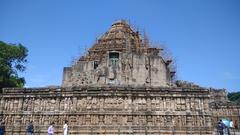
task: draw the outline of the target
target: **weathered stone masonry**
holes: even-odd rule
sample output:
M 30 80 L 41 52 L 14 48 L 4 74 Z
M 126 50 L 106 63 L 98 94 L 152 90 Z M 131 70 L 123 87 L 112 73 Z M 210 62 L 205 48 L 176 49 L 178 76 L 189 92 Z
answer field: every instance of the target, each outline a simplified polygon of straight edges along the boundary
M 127 22 L 121 20 L 113 24 L 109 30 L 101 36 L 85 56 L 80 57 L 72 66 L 64 68 L 63 77 L 62 87 L 29 88 L 5 88 L 0 95 L 0 117 L 6 124 L 6 131 L 7 135 L 22 135 L 26 134 L 26 126 L 29 121 L 33 120 L 35 135 L 46 135 L 48 126 L 52 122 L 56 122 L 55 131 L 56 134 L 62 134 L 62 127 L 65 120 L 69 121 L 70 134 L 83 135 L 94 135 L 98 134 L 119 135 L 129 134 L 134 135 L 168 135 L 172 134 L 185 135 L 193 134 L 198 135 L 208 135 L 212 134 L 219 118 L 225 118 L 232 119 L 239 127 L 240 105 L 227 100 L 227 95 L 226 90 L 220 90 L 204 88 L 194 84 L 183 81 L 173 81 L 175 70 L 171 69 L 172 60 L 164 58 L 162 54 L 163 49 L 159 48 L 152 48 L 146 37 L 141 37 L 140 33 L 131 29 Z
M 211 114 L 208 103 L 210 98 L 209 91 L 204 89 L 177 88 L 155 87 L 111 87 L 108 86 L 104 87 L 85 87 L 63 88 L 50 88 L 28 89 L 4 89 L 3 94 L 1 97 L 1 117 L 5 120 L 7 127 L 7 132 L 13 132 L 16 134 L 20 133 L 24 134 L 27 121 L 34 120 L 35 130 L 37 134 L 46 134 L 47 125 L 53 121 L 56 123 L 57 131 L 60 135 L 62 131 L 62 127 L 64 120 L 69 120 L 70 132 L 72 134 L 146 134 L 172 134 L 173 132 L 176 134 L 188 134 L 188 132 L 194 134 L 210 134 L 212 130 L 211 118 Z

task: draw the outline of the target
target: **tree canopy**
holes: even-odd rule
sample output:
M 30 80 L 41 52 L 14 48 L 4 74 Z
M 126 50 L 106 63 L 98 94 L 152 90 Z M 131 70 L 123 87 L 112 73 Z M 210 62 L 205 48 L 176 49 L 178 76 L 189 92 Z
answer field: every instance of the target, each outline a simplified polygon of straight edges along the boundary
M 27 60 L 26 58 L 28 54 L 28 51 L 26 47 L 25 47 L 21 44 L 11 44 L 0 41 L 0 90 L 5 87 L 23 87 L 25 83 L 25 79 L 23 77 L 19 77 L 17 72 L 21 72 L 25 71 L 26 67 L 24 64 L 28 61 Z
M 228 98 L 231 102 L 232 101 L 240 103 L 240 92 L 230 92 L 232 93 L 228 93 Z

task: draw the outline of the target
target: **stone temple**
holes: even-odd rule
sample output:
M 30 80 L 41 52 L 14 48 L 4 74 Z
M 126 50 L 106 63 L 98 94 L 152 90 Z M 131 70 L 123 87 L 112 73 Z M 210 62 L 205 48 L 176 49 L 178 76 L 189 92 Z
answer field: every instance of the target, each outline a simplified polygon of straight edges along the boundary
M 124 21 L 118 21 L 113 24 L 109 31 L 102 35 L 94 45 L 89 50 L 87 55 L 80 58 L 72 67 L 68 67 L 64 68 L 64 72 L 63 87 L 67 87 L 83 85 L 118 85 L 125 86 L 129 85 L 140 86 L 169 86 L 171 83 L 171 79 L 175 72 L 171 71 L 168 66 L 171 62 L 170 60 L 166 61 L 159 55 L 161 49 L 157 48 L 151 48 L 146 40 L 141 38 L 138 32 L 133 31 L 128 24 Z
M 213 134 L 216 128 L 217 121 L 221 118 L 225 118 L 232 119 L 235 124 L 239 127 L 240 105 L 227 100 L 227 91 L 223 89 L 206 88 L 190 83 L 183 81 L 174 81 L 175 70 L 171 68 L 172 59 L 165 59 L 162 55 L 163 49 L 152 47 L 147 38 L 140 35 L 140 33 L 132 29 L 130 25 L 123 19 L 112 24 L 109 30 L 100 37 L 93 46 L 89 49 L 87 54 L 81 57 L 70 67 L 64 67 L 62 86 L 56 87 L 32 88 L 4 88 L 0 96 L 0 119 L 5 121 L 7 134 L 15 135 L 26 134 L 26 126 L 29 121 L 33 121 L 35 134 L 40 135 L 47 134 L 47 128 L 50 122 L 55 122 L 55 134 L 62 134 L 62 127 L 65 120 L 69 120 L 69 134 L 82 135 L 94 135 L 98 134 L 119 135 L 171 135 L 169 134 L 186 135 L 190 134 L 199 135 L 208 135 Z

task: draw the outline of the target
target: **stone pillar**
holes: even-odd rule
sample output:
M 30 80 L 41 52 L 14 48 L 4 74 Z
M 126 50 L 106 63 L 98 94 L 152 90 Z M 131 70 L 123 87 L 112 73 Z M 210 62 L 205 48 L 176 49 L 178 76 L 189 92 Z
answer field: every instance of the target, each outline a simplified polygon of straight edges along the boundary
M 104 115 L 99 115 L 99 124 L 102 125 L 104 124 Z
M 151 100 L 148 96 L 147 101 L 147 111 L 151 111 Z
M 75 97 L 73 97 L 73 101 L 72 110 L 70 111 L 77 111 L 77 98 Z M 57 101 L 58 101 L 58 100 L 57 99 Z
M 190 100 L 189 98 L 186 98 L 186 103 L 185 101 L 186 105 L 186 111 L 189 112 L 190 110 L 190 103 L 191 105 Z
M 192 116 L 191 115 L 187 113 L 186 118 L 186 124 L 187 130 L 187 134 L 192 134 L 192 130 L 193 124 L 192 126 L 193 121 L 192 120 Z
M 211 128 L 212 126 L 211 117 L 210 116 L 206 116 L 205 119 L 206 119 L 206 123 L 207 127 Z
M 148 126 L 152 126 L 153 120 L 152 121 L 152 116 L 148 115 L 146 116 L 147 118 L 147 124 Z

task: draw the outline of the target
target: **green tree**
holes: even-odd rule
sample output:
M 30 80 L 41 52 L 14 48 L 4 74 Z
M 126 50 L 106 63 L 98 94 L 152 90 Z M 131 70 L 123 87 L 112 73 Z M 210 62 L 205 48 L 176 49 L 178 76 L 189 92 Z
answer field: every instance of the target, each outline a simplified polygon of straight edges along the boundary
M 228 98 L 231 102 L 232 101 L 240 103 L 240 92 L 231 92 L 229 93 L 228 94 Z
M 26 47 L 25 47 L 21 44 L 10 44 L 0 41 L 0 90 L 5 87 L 23 87 L 25 83 L 25 79 L 23 77 L 19 77 L 17 72 L 21 72 L 25 71 L 26 68 L 24 64 L 28 61 L 27 60 L 26 58 L 28 54 L 28 51 Z

